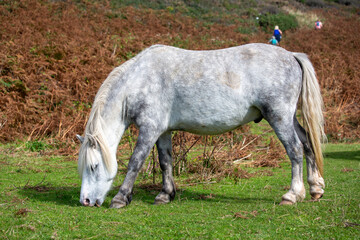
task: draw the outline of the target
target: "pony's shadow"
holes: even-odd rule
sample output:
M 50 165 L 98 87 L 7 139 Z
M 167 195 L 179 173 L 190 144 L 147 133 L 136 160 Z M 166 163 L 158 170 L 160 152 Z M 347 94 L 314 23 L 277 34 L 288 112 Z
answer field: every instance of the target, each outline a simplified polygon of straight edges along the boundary
M 360 151 L 340 151 L 338 152 L 327 152 L 323 155 L 327 158 L 336 159 L 349 160 L 356 161 L 360 161 Z
M 79 201 L 80 187 L 62 187 L 54 186 L 50 183 L 45 183 L 32 186 L 25 186 L 19 189 L 19 193 L 27 198 L 45 202 L 53 202 L 58 205 L 65 205 L 75 207 L 81 206 Z M 221 202 L 228 203 L 232 202 L 239 203 L 252 203 L 263 202 L 272 203 L 273 199 L 261 197 L 260 196 L 255 198 L 241 196 L 237 197 L 218 193 L 214 194 L 205 194 L 201 192 L 179 188 L 177 191 L 174 201 L 190 201 Z M 152 205 L 157 194 L 160 192 L 161 188 L 149 189 L 145 189 L 140 186 L 134 186 L 133 200 L 137 201 L 141 201 L 144 203 Z M 111 190 L 102 206 L 106 208 L 110 206 L 111 199 L 116 195 L 118 188 L 116 187 Z
M 66 186 L 64 187 L 54 186 L 50 183 L 46 182 L 45 183 L 32 186 L 28 186 L 26 185 L 19 190 L 19 194 L 25 196 L 30 199 L 34 199 L 38 201 L 47 202 L 53 202 L 59 205 L 77 206 L 81 206 L 79 199 L 80 191 L 80 187 L 70 187 Z
M 259 196 L 259 197 L 234 196 L 230 196 L 225 194 L 218 194 L 220 193 L 211 194 L 213 193 L 205 194 L 202 192 L 194 190 L 190 190 L 185 188 L 177 188 L 175 197 L 174 202 L 189 201 L 187 202 L 196 201 L 212 202 L 235 203 L 259 203 L 257 202 L 273 203 L 274 201 L 273 199 Z M 153 204 L 156 196 L 160 191 L 161 187 L 149 190 L 143 188 L 141 186 L 134 190 L 134 194 L 133 199 L 140 197 L 142 201 L 149 204 Z

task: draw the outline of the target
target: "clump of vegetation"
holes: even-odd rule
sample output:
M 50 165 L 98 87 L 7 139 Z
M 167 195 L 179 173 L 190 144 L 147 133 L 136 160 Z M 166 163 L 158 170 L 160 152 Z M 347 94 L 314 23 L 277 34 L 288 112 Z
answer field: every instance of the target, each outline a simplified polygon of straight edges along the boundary
M 36 140 L 34 141 L 29 141 L 25 143 L 25 145 L 26 149 L 31 151 L 32 152 L 39 152 L 43 151 L 47 149 L 51 149 L 52 147 L 44 142 Z
M 265 14 L 260 16 L 259 20 L 259 24 L 263 29 L 263 30 L 268 32 L 272 30 L 273 30 L 276 25 L 281 26 L 282 31 L 290 30 L 294 30 L 298 28 L 298 23 L 296 17 L 290 14 L 278 13 L 280 14 Z
M 308 6 L 313 7 L 319 7 L 321 8 L 325 6 L 325 2 L 322 0 L 307 0 L 303 2 Z
M 301 11 L 303 10 L 287 7 L 282 8 L 288 13 L 294 16 L 296 19 L 298 23 L 298 27 L 300 28 L 304 27 L 308 28 L 312 28 L 314 27 L 314 23 L 321 18 L 315 13 L 317 12 L 307 11 Z M 325 19 L 320 19 L 324 22 Z

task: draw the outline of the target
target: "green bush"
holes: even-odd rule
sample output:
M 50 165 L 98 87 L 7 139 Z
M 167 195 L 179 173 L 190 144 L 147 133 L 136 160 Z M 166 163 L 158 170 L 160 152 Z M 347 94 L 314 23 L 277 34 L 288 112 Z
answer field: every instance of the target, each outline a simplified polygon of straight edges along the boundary
M 306 0 L 305 3 L 307 6 L 314 7 L 318 7 L 320 8 L 325 7 L 325 4 L 323 0 Z
M 39 141 L 35 140 L 37 141 L 29 141 L 25 143 L 26 148 L 32 152 L 38 152 L 43 151 L 47 149 L 51 148 L 51 146 L 43 142 Z
M 288 14 L 280 13 L 278 14 L 265 14 L 260 16 L 259 19 L 259 24 L 263 29 L 263 30 L 268 32 L 273 30 L 277 24 L 282 31 L 296 29 L 298 28 L 298 23 L 295 16 Z

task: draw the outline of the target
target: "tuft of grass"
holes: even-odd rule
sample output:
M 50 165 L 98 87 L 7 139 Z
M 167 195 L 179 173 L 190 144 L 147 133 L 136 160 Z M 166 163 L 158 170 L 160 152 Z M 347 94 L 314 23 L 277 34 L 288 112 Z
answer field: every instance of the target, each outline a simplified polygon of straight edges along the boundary
M 33 152 L 37 152 L 44 151 L 44 150 L 52 148 L 52 146 L 47 144 L 44 142 L 37 140 L 33 141 L 27 141 L 25 144 L 25 148 L 30 151 Z

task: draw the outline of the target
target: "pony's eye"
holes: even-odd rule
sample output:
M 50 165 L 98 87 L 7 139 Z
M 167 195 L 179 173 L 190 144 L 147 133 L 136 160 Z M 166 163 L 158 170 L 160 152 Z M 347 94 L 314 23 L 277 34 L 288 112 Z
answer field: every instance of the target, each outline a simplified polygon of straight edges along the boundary
M 97 170 L 98 166 L 98 164 L 94 165 L 91 165 L 90 168 L 91 172 L 95 172 Z

